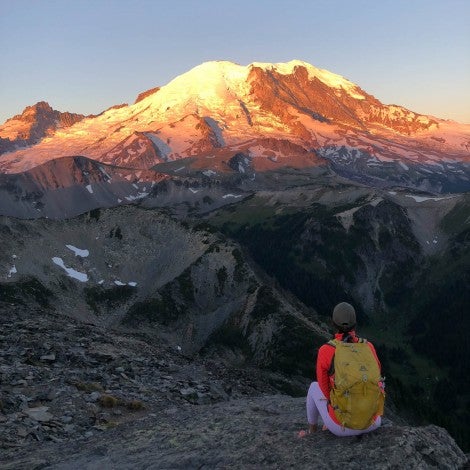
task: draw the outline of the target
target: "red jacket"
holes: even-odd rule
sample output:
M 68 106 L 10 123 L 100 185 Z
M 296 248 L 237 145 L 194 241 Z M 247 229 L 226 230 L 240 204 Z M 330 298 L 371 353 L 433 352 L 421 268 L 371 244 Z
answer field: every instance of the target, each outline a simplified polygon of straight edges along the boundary
M 327 373 L 330 369 L 334 354 L 335 354 L 335 348 L 329 344 L 325 344 L 319 348 L 316 367 L 317 382 L 324 395 L 329 401 L 330 397 L 330 391 L 333 387 L 333 378 Z M 376 353 L 375 349 L 372 343 L 368 342 L 367 343 L 377 361 L 380 371 L 381 369 L 381 365 Z M 328 404 L 328 411 L 331 418 L 338 424 L 340 424 L 335 415 L 332 407 Z M 353 342 L 358 342 L 359 339 L 353 330 L 349 333 L 352 338 Z M 335 335 L 335 339 L 342 341 L 343 337 L 343 333 L 338 333 Z

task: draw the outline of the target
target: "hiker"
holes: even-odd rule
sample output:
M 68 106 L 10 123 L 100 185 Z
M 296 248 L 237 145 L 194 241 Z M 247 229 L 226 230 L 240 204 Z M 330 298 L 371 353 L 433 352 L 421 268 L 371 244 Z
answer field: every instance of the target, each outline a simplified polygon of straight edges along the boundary
M 306 407 L 310 433 L 317 431 L 318 418 L 320 414 L 325 427 L 337 436 L 355 436 L 375 430 L 380 426 L 384 400 L 383 380 L 380 376 L 381 366 L 374 347 L 371 343 L 357 337 L 354 330 L 356 323 L 356 314 L 353 306 L 343 301 L 334 308 L 332 318 L 336 331 L 334 339 L 320 347 L 316 366 L 317 382 L 312 382 L 307 395 Z

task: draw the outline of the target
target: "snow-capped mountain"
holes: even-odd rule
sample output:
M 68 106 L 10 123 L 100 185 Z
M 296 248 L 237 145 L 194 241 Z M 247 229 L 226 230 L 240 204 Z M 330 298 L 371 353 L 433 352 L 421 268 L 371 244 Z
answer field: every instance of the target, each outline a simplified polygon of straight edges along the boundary
M 353 83 L 343 77 L 300 61 L 295 60 L 287 63 L 253 63 L 247 66 L 221 61 L 203 63 L 165 85 L 141 93 L 134 104 L 112 107 L 99 115 L 81 119 L 69 127 L 62 126 L 44 134 L 40 142 L 29 141 L 30 147 L 4 153 L 0 158 L 0 172 L 18 173 L 53 159 L 71 155 L 80 155 L 106 164 L 145 169 L 161 163 L 193 156 L 192 165 L 218 172 L 234 171 L 223 162 L 240 152 L 251 159 L 253 168 L 258 171 L 286 166 L 299 168 L 330 163 L 345 174 L 374 173 L 380 164 L 389 163 L 403 171 L 426 164 L 426 172 L 454 172 L 454 178 L 469 182 L 467 165 L 470 161 L 470 126 L 415 113 L 397 105 L 385 105 Z M 18 138 L 6 132 L 14 127 L 15 117 L 0 128 L 0 138 Z

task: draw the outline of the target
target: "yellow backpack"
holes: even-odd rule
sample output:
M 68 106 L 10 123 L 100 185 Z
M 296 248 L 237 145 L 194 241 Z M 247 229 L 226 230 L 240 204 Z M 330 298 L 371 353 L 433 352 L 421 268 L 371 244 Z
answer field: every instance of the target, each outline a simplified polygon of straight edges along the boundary
M 339 422 L 345 427 L 360 430 L 368 428 L 374 421 L 374 417 L 383 414 L 385 393 L 379 383 L 381 379 L 379 366 L 366 340 L 361 339 L 356 343 L 343 342 L 335 339 L 327 342 L 336 349 L 332 364 L 334 368 L 334 386 L 330 393 L 330 403 Z

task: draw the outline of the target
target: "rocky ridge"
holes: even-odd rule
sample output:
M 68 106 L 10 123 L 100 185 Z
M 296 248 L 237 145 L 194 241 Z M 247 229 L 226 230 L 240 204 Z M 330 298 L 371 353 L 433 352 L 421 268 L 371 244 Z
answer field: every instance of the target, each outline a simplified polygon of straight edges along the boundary
M 374 433 L 360 438 L 339 439 L 324 431 L 300 439 L 297 432 L 305 427 L 304 398 L 294 398 L 280 394 L 273 385 L 273 377 L 259 370 L 228 368 L 212 360 L 184 357 L 176 344 L 171 345 L 121 331 L 113 331 L 44 312 L 21 309 L 3 304 L 1 317 L 0 356 L 0 418 L 2 429 L 0 436 L 0 466 L 4 469 L 49 468 L 142 468 L 150 466 L 158 468 L 312 468 L 341 468 L 346 464 L 352 468 L 400 469 L 405 461 L 408 468 L 461 468 L 467 459 L 443 429 L 433 426 L 413 428 L 386 420 L 384 426 Z
M 143 92 L 139 93 L 134 103 L 135 104 L 147 97 L 159 91 L 160 87 L 155 87 L 153 88 L 152 88 Z
M 154 186 L 166 181 L 169 176 L 150 170 L 135 170 L 105 165 L 83 157 L 76 156 L 55 159 L 21 174 L 0 174 L 0 213 L 4 215 L 26 218 L 54 218 L 72 217 L 92 209 L 110 207 L 140 200 L 149 194 Z M 176 185 L 180 182 L 174 177 L 171 182 Z
M 10 314 L 1 316 L 0 378 L 0 407 L 2 464 L 7 456 L 24 452 L 26 447 L 40 448 L 45 442 L 62 442 L 86 439 L 124 423 L 140 419 L 151 411 L 160 412 L 170 406 L 181 406 L 188 403 L 206 404 L 237 397 L 276 390 L 261 380 L 252 380 L 248 371 L 229 372 L 212 362 L 192 361 L 183 356 L 178 345 L 166 345 L 144 337 L 106 330 L 95 325 L 85 324 L 64 316 L 36 311 L 26 311 L 2 302 L 2 311 Z
M 84 115 L 67 112 L 61 112 L 53 109 L 48 103 L 41 101 L 32 106 L 26 107 L 21 114 L 8 119 L 4 124 L 0 126 L 0 154 L 13 151 L 19 148 L 33 145 L 38 143 L 45 137 L 53 135 L 57 129 L 64 129 L 71 126 L 85 118 Z

